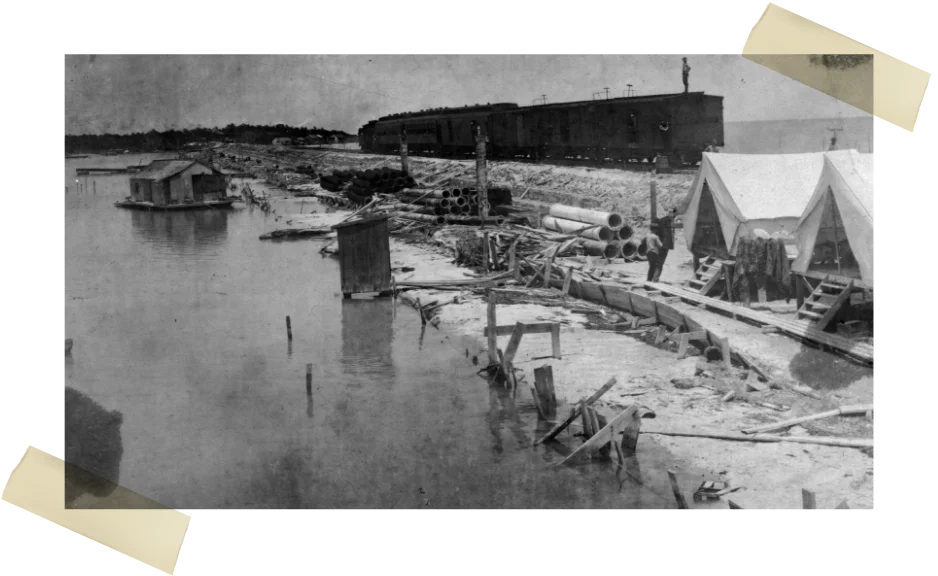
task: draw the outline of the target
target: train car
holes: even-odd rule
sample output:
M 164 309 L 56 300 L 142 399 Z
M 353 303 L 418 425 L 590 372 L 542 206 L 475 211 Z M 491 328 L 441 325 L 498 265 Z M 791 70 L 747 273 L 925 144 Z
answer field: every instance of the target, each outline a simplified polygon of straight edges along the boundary
M 660 154 L 667 155 L 677 164 L 698 162 L 704 149 L 710 144 L 723 146 L 722 97 L 695 93 L 643 96 L 529 106 L 492 113 L 489 118 L 488 133 L 492 145 L 491 156 L 499 158 L 532 158 L 538 160 L 561 159 L 581 159 L 593 162 L 650 160 Z
M 374 133 L 372 140 L 366 143 L 359 141 L 365 151 L 389 154 L 399 153 L 401 128 L 405 128 L 407 132 L 408 152 L 414 155 L 439 156 L 464 156 L 473 154 L 476 149 L 472 132 L 472 123 L 486 124 L 491 113 L 495 111 L 517 108 L 517 104 L 509 103 L 492 104 L 468 106 L 461 108 L 443 108 L 391 115 L 372 121 Z

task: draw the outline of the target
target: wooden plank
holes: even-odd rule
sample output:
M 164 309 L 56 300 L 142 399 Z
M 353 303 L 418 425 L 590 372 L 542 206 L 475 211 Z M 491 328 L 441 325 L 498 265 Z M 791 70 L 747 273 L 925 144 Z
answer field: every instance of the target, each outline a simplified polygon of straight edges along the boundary
M 659 345 L 665 341 L 667 337 L 667 330 L 665 326 L 659 326 L 655 340 L 655 345 Z
M 689 334 L 685 333 L 680 335 L 679 347 L 678 352 L 678 359 L 682 359 L 686 357 L 687 350 L 689 343 Z
M 673 286 L 662 284 L 655 284 L 662 292 L 679 296 L 683 299 L 694 302 L 704 303 L 712 309 L 721 311 L 727 314 L 739 316 L 757 324 L 777 326 L 786 335 L 828 346 L 864 363 L 873 364 L 873 347 L 867 344 L 853 341 L 837 334 L 829 334 L 819 330 L 803 322 L 782 319 L 747 308 L 700 295 L 692 291 Z
M 556 414 L 557 401 L 553 381 L 552 367 L 548 364 L 534 369 L 534 386 L 540 407 L 540 409 L 545 416 L 552 417 Z
M 552 331 L 552 327 L 557 323 L 535 323 L 531 324 L 525 324 L 525 334 L 533 334 L 548 333 Z M 497 326 L 496 333 L 497 336 L 508 336 L 514 331 L 515 327 L 514 325 L 503 325 Z M 487 326 L 484 330 L 484 334 L 487 338 L 489 334 L 489 330 Z
M 521 339 L 525 332 L 525 323 L 517 322 L 512 332 L 511 337 L 505 351 L 504 361 L 509 363 L 513 362 L 514 357 L 520 345 Z
M 731 355 L 731 350 L 728 337 L 722 340 L 722 351 L 724 366 L 727 370 L 732 370 Z
M 687 503 L 680 489 L 675 472 L 669 469 L 667 472 L 673 493 L 675 497 L 679 509 L 688 509 Z
M 570 415 L 562 422 L 549 431 L 545 436 L 535 442 L 535 445 L 540 444 L 555 437 L 572 423 L 579 415 L 579 407 L 577 406 L 571 410 Z M 616 384 L 616 379 L 614 376 L 585 401 L 586 405 L 591 405 Z
M 802 488 L 803 505 L 803 509 L 816 509 L 816 499 L 815 494 L 811 491 Z
M 551 326 L 551 330 L 552 356 L 557 359 L 562 359 L 561 351 L 560 332 L 560 323 L 553 323 Z
M 534 385 L 530 385 L 530 388 L 533 399 L 538 415 L 539 419 L 546 420 L 547 418 L 540 403 L 537 392 Z
M 837 297 L 830 307 L 817 323 L 816 328 L 819 330 L 824 330 L 833 319 L 844 303 L 848 301 L 854 285 L 852 279 Z
M 748 434 L 767 432 L 790 427 L 805 422 L 817 420 L 840 415 L 850 415 L 854 416 L 863 415 L 869 411 L 873 410 L 873 404 L 865 404 L 861 405 L 854 405 L 842 406 L 836 409 L 814 414 L 749 428 L 741 431 Z
M 624 410 L 605 426 L 600 430 L 595 431 L 588 439 L 588 440 L 561 462 L 560 465 L 566 465 L 588 456 L 615 439 L 618 433 L 622 431 L 632 420 L 639 407 L 633 404 Z M 592 408 L 587 408 L 587 410 L 592 410 Z
M 498 364 L 497 347 L 496 301 L 497 296 L 494 292 L 490 292 L 488 298 L 487 319 L 488 325 L 487 329 L 489 366 Z
M 563 294 L 566 295 L 569 293 L 570 285 L 572 280 L 573 268 L 571 267 L 567 267 L 563 285 L 562 290 Z
M 700 290 L 700 294 L 706 296 L 713 288 L 723 275 L 723 271 L 724 270 L 720 269 L 713 274 L 707 281 Z

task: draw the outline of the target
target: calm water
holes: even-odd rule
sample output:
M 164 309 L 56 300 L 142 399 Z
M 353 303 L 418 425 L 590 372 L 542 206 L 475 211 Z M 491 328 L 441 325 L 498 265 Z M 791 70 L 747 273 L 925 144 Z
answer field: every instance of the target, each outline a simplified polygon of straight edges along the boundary
M 563 457 L 562 447 L 529 447 L 540 430 L 528 393 L 515 398 L 479 378 L 469 358 L 480 350 L 430 327 L 424 334 L 414 310 L 387 300 L 343 300 L 338 292 L 337 262 L 319 255 L 320 241 L 259 242 L 258 235 L 276 227 L 272 217 L 243 206 L 229 211 L 151 213 L 115 209 L 113 202 L 127 195 L 127 176 L 82 177 L 82 194 L 76 190 L 74 167 L 137 163 L 147 158 L 123 156 L 66 161 L 66 335 L 75 340 L 72 360 L 66 360 L 67 384 L 123 416 L 119 484 L 173 508 L 606 507 L 674 507 L 653 442 L 643 437 L 638 459 L 630 462 L 629 472 L 645 484 L 625 479 L 621 491 L 610 462 L 563 469 L 548 468 Z M 313 400 L 305 394 L 305 364 L 313 363 Z M 291 315 L 295 340 L 288 346 L 284 318 Z M 296 205 L 285 199 L 274 205 L 278 212 L 296 211 Z M 564 434 L 564 443 L 574 447 L 579 441 Z M 326 210 L 306 200 L 305 209 Z

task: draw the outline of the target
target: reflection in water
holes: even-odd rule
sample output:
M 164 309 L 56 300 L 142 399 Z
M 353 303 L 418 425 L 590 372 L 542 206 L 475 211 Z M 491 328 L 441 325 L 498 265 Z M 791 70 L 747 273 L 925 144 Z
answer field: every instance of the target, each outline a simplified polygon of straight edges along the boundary
M 120 427 L 124 416 L 119 412 L 106 410 L 86 395 L 66 386 L 65 395 L 65 459 L 66 463 L 65 478 L 65 503 L 67 507 L 86 492 L 98 497 L 108 496 L 114 491 L 119 480 L 123 447 Z
M 345 374 L 355 377 L 360 382 L 394 382 L 397 377 L 392 357 L 393 321 L 393 300 L 385 298 L 376 299 L 343 299 L 342 304 L 342 369 Z
M 130 214 L 133 237 L 154 246 L 159 251 L 181 256 L 208 255 L 214 249 L 226 242 L 229 211 L 217 209 L 207 210 L 177 211 L 152 211 L 132 210 Z

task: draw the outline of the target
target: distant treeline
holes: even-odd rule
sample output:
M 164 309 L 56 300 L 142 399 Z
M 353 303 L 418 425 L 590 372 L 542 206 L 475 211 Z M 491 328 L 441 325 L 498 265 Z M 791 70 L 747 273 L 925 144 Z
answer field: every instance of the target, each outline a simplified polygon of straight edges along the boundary
M 289 138 L 292 144 L 309 144 L 343 142 L 356 137 L 343 131 L 318 128 L 293 127 L 281 124 L 269 126 L 243 124 L 239 125 L 230 124 L 223 128 L 200 128 L 181 130 L 171 130 L 159 132 L 154 130 L 145 133 L 115 134 L 65 135 L 65 153 L 87 153 L 129 150 L 133 152 L 152 152 L 184 149 L 187 145 L 195 145 L 213 142 L 233 142 L 253 144 L 272 144 L 275 139 Z

